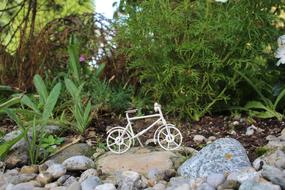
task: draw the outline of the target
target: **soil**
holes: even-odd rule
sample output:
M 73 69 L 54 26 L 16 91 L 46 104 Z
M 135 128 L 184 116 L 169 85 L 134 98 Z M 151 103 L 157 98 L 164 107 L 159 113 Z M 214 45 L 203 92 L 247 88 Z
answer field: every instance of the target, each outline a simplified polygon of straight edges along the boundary
M 285 128 L 285 122 L 272 119 L 254 119 L 247 117 L 242 117 L 214 116 L 210 117 L 206 116 L 199 121 L 184 122 L 178 123 L 170 119 L 171 123 L 175 124 L 180 130 L 183 136 L 183 145 L 199 150 L 206 146 L 206 143 L 201 143 L 203 144 L 195 143 L 193 139 L 195 135 L 202 135 L 207 138 L 211 136 L 215 136 L 216 138 L 229 137 L 236 139 L 244 146 L 246 150 L 251 161 L 252 161 L 259 156 L 259 154 L 256 149 L 262 147 L 269 142 L 265 138 L 269 135 L 279 136 L 281 131 Z M 98 138 L 98 134 L 102 140 L 106 139 L 106 128 L 111 126 L 126 126 L 126 121 L 122 118 L 116 118 L 116 119 L 108 117 L 106 118 L 103 117 L 93 122 L 93 127 L 89 128 L 86 132 L 85 138 L 88 138 L 88 134 L 92 131 L 96 132 Z M 145 128 L 152 120 L 143 120 L 135 123 L 134 128 L 136 132 L 141 130 Z M 254 135 L 248 136 L 246 134 L 246 129 L 252 125 L 260 129 L 259 132 L 255 131 Z M 155 129 L 148 132 L 140 138 L 143 143 L 148 139 L 152 139 Z
M 273 119 L 254 119 L 246 117 L 235 117 L 237 118 L 226 116 L 205 116 L 199 121 L 181 122 L 177 122 L 173 119 L 166 119 L 171 123 L 175 124 L 180 130 L 183 136 L 183 145 L 199 150 L 206 146 L 206 143 L 199 144 L 193 141 L 194 135 L 202 135 L 207 138 L 214 135 L 216 138 L 231 137 L 238 140 L 245 148 L 251 161 L 258 157 L 259 155 L 256 149 L 262 147 L 269 142 L 265 139 L 269 135 L 273 135 L 278 136 L 285 127 L 285 121 L 280 121 Z M 106 129 L 116 126 L 125 126 L 127 122 L 124 117 L 120 117 L 113 115 L 112 116 L 108 115 L 102 116 L 92 122 L 90 127 L 86 130 L 82 140 L 83 141 L 97 146 L 104 147 L 106 136 Z M 10 120 L 6 119 L 0 122 L 0 130 L 3 135 L 17 128 Z M 146 120 L 141 120 L 135 123 L 134 130 L 136 132 L 140 131 L 148 126 L 152 121 L 150 118 Z M 252 125 L 262 130 L 250 136 L 246 136 L 246 128 Z M 148 139 L 152 139 L 156 127 L 139 138 L 143 143 Z M 75 134 L 71 134 L 70 132 L 66 132 L 62 135 L 68 138 L 72 138 Z

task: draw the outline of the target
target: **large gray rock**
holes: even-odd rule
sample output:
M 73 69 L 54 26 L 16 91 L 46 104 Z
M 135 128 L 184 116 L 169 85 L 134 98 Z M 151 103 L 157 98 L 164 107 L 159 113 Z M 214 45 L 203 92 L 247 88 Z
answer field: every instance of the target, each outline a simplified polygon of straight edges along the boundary
M 119 155 L 109 152 L 102 156 L 98 158 L 97 163 L 97 169 L 101 169 L 103 173 L 108 174 L 112 174 L 118 171 L 125 171 L 129 170 L 137 172 L 141 174 L 147 174 L 150 170 L 155 168 L 162 171 L 168 170 L 174 168 L 174 162 L 181 159 L 179 158 L 183 157 L 178 153 L 163 151 L 148 147 L 146 148 L 140 148 L 134 147 L 136 148 L 131 148 L 128 152 Z M 180 165 L 182 161 L 178 164 Z
M 221 138 L 212 143 L 201 150 L 195 155 L 189 159 L 180 166 L 177 173 L 183 176 L 187 176 L 192 178 L 196 178 L 200 177 L 207 176 L 212 173 L 228 173 L 241 170 L 241 169 L 246 167 L 250 167 L 251 165 L 244 148 L 237 140 L 230 138 Z
M 79 155 L 88 156 L 90 156 L 91 153 L 89 152 L 92 152 L 92 147 L 84 143 L 79 143 L 70 146 L 59 153 L 51 157 L 50 159 L 57 163 L 61 163 L 65 160 L 71 157 Z
M 261 173 L 263 177 L 269 180 L 274 184 L 280 185 L 284 190 L 285 188 L 285 172 L 283 172 L 279 169 L 271 166 L 267 166 L 267 165 L 263 167 L 262 173 Z
M 111 183 L 104 183 L 106 184 L 99 185 L 95 187 L 95 190 L 116 190 L 116 187 Z
M 66 168 L 61 164 L 52 164 L 51 167 L 50 165 L 46 171 L 51 174 L 54 179 L 56 179 L 64 175 L 65 175 L 66 171 Z

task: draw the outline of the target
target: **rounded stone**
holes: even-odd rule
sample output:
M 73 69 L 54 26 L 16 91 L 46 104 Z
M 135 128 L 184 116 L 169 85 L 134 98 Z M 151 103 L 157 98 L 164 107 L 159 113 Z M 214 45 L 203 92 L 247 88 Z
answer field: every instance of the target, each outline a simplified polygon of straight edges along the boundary
M 98 174 L 97 170 L 92 168 L 90 169 L 89 169 L 83 172 L 80 177 L 79 182 L 81 182 L 88 178 L 88 177 L 93 176 L 97 176 Z
M 225 181 L 225 176 L 222 174 L 210 174 L 207 178 L 207 183 L 212 186 L 215 187 L 217 187 Z
M 81 189 L 84 190 L 91 190 L 95 189 L 95 187 L 101 184 L 101 181 L 99 177 L 95 176 L 90 176 L 82 182 L 81 183 Z
M 45 173 L 40 173 L 37 177 L 36 179 L 40 184 L 45 185 L 52 181 L 53 178 L 51 174 L 47 172 L 43 172 Z
M 111 183 L 104 183 L 106 184 L 99 185 L 95 187 L 95 190 L 116 190 L 116 187 Z
M 33 173 L 38 173 L 39 172 L 39 168 L 38 165 L 33 165 L 29 166 L 23 166 L 20 171 L 22 173 L 30 174 Z
M 66 168 L 61 164 L 54 164 L 50 166 L 49 166 L 47 170 L 45 171 L 51 174 L 54 179 L 56 179 L 64 175 L 65 175 L 66 171 Z
M 235 171 L 239 171 L 243 168 L 250 167 L 251 164 L 247 156 L 246 151 L 242 145 L 236 140 L 231 138 L 221 138 L 210 144 L 205 147 L 201 150 L 195 155 L 183 163 L 178 169 L 178 174 L 182 176 L 194 178 L 194 179 L 200 177 L 205 177 L 213 173 L 230 173 Z
M 93 160 L 85 156 L 73 156 L 73 157 L 66 159 L 63 163 L 63 164 L 66 168 L 68 171 L 81 170 L 86 170 L 91 168 L 94 167 L 95 164 Z

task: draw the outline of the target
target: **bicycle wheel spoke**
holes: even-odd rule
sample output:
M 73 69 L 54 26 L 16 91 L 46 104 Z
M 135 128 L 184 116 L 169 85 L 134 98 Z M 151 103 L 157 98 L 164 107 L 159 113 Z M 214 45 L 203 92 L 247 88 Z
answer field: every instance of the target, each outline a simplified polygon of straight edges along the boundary
M 109 145 L 110 147 L 116 144 L 116 142 L 113 143 Z
M 170 143 L 167 143 L 167 149 L 169 149 L 169 147 Z
M 115 140 L 115 138 L 111 136 L 108 137 L 112 139 Z
M 165 136 L 166 136 L 168 135 L 163 132 L 161 133 Z
M 174 141 L 173 142 L 178 148 L 179 145 Z

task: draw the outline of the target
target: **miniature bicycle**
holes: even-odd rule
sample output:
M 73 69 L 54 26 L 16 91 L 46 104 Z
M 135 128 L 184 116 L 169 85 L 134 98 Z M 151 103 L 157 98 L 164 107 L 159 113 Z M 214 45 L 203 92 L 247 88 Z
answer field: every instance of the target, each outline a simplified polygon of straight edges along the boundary
M 130 148 L 132 143 L 134 144 L 136 138 L 141 146 L 143 146 L 138 137 L 142 135 L 155 126 L 162 123 L 156 130 L 153 137 L 154 144 L 159 144 L 161 148 L 168 151 L 173 150 L 179 148 L 182 142 L 182 135 L 180 131 L 173 125 L 167 123 L 163 116 L 161 109 L 161 105 L 155 102 L 154 107 L 154 111 L 158 113 L 154 114 L 141 116 L 130 117 L 129 114 L 131 113 L 135 113 L 138 109 L 126 111 L 126 117 L 128 122 L 125 128 L 123 127 L 115 127 L 111 129 L 107 132 L 108 136 L 107 137 L 107 146 L 111 152 L 119 154 L 126 152 Z M 136 134 L 134 134 L 132 126 L 132 121 L 149 118 L 153 118 L 154 116 L 159 118 L 155 121 L 145 129 Z

